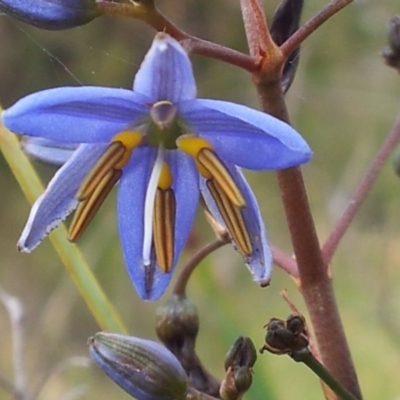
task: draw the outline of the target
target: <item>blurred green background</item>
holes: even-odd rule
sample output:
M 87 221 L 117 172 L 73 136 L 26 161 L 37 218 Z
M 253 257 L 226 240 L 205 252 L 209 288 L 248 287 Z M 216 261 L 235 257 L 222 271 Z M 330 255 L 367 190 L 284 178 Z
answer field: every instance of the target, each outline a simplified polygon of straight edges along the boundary
M 315 153 L 314 161 L 303 168 L 321 243 L 325 240 L 355 187 L 399 113 L 400 76 L 383 64 L 380 53 L 386 44 L 387 20 L 400 11 L 399 0 L 361 0 L 348 7 L 311 36 L 302 48 L 300 64 L 295 81 L 287 97 L 293 125 L 305 136 Z M 72 356 L 87 356 L 86 339 L 99 329 L 47 240 L 30 255 L 18 253 L 15 245 L 28 215 L 29 206 L 3 158 L 0 155 L 0 285 L 24 304 L 25 360 L 29 387 L 33 391 L 49 372 L 53 372 L 38 396 L 40 400 L 129 398 L 94 366 L 57 368 Z M 389 162 L 341 245 L 331 265 L 338 301 L 365 399 L 400 399 L 399 370 L 400 366 L 400 182 Z M 84 84 L 130 87 L 134 75 L 154 35 L 152 30 L 139 22 L 121 18 L 103 18 L 82 27 L 60 32 L 41 31 L 0 15 L 0 101 L 5 108 L 28 93 L 51 87 Z M 263 343 L 263 325 L 272 317 L 286 318 L 290 311 L 278 293 L 285 288 L 296 305 L 305 313 L 305 307 L 292 280 L 279 269 L 275 269 L 271 287 L 262 290 L 252 282 L 238 255 L 230 248 L 225 248 L 212 255 L 195 273 L 188 289 L 189 297 L 197 304 L 201 322 L 198 351 L 205 365 L 218 377 L 223 377 L 223 356 L 238 335 L 249 335 L 259 348 Z M 133 335 L 155 339 L 154 318 L 156 307 L 168 298 L 168 293 L 156 304 L 141 302 L 129 283 L 122 260 L 117 235 L 114 194 L 110 196 L 79 244 L 97 277 Z M 190 33 L 247 52 L 238 1 L 229 0 L 164 2 L 158 4 L 171 19 Z M 304 366 L 295 364 L 290 358 L 264 354 L 255 365 L 254 383 L 246 399 L 322 399 L 319 382 Z M 200 97 L 221 98 L 257 107 L 257 98 L 248 73 L 221 63 L 194 55 L 193 60 Z M 290 253 L 291 247 L 274 173 L 249 173 L 248 177 L 258 197 L 272 242 Z M 4 307 L 0 306 L 0 374 L 12 380 L 13 370 L 10 324 Z M 213 236 L 200 211 L 190 245 L 181 262 Z M 327 2 L 320 0 L 306 0 L 303 21 L 307 20 Z M 53 168 L 36 164 L 45 182 L 55 173 Z M 265 0 L 266 12 L 270 17 L 279 2 Z M 0 386 L 0 399 L 11 398 Z

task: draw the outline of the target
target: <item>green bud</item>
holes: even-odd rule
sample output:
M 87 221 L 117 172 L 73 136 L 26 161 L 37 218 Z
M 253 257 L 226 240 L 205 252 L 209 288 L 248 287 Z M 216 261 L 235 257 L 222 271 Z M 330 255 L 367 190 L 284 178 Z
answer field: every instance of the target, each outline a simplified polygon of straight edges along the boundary
M 174 295 L 165 303 L 159 307 L 157 311 L 156 328 L 157 337 L 169 348 L 174 348 L 178 347 L 188 339 L 195 339 L 198 333 L 199 327 L 199 322 L 196 305 L 184 296 Z

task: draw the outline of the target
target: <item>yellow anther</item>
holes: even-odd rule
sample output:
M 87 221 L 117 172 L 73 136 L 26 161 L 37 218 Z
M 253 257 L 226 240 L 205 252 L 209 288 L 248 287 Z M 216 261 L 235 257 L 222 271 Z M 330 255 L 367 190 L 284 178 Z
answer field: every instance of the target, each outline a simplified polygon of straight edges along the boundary
M 203 138 L 198 137 L 191 135 L 183 135 L 176 140 L 176 144 L 178 148 L 182 151 L 186 153 L 194 158 L 196 162 L 196 166 L 202 176 L 208 179 L 212 177 L 211 173 L 205 168 L 204 168 L 202 164 L 197 161 L 197 157 L 200 151 L 205 148 L 212 150 L 213 146 L 209 142 Z
M 160 174 L 158 185 L 159 188 L 165 190 L 169 189 L 172 185 L 173 181 L 171 170 L 166 162 L 163 162 L 162 168 Z
M 204 148 L 213 149 L 213 146 L 206 139 L 199 137 L 191 135 L 183 135 L 176 140 L 176 144 L 179 149 L 195 158 L 196 158 L 199 152 Z
M 116 169 L 122 169 L 126 165 L 130 158 L 133 149 L 140 145 L 144 136 L 140 132 L 136 131 L 131 131 L 127 130 L 129 131 L 124 131 L 119 133 L 113 137 L 112 142 L 118 142 L 123 145 L 125 149 L 125 153 L 122 158 L 114 167 Z

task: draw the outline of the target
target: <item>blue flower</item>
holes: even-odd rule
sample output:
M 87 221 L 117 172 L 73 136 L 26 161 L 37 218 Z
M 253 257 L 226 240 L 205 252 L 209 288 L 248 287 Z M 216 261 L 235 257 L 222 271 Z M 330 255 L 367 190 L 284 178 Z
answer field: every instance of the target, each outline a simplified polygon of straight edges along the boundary
M 200 193 L 216 221 L 227 229 L 235 247 L 244 259 L 255 280 L 261 285 L 269 284 L 272 259 L 258 205 L 239 167 L 255 170 L 283 169 L 310 161 L 312 153 L 303 138 L 288 125 L 271 116 L 244 106 L 223 101 L 196 98 L 196 88 L 190 60 L 181 45 L 167 34 L 158 33 L 136 76 L 132 90 L 100 87 L 67 87 L 47 90 L 27 96 L 3 113 L 4 124 L 13 131 L 28 136 L 35 136 L 58 142 L 81 144 L 68 161 L 55 175 L 45 192 L 33 206 L 27 224 L 18 243 L 19 250 L 28 252 L 38 245 L 44 237 L 75 209 L 75 215 L 70 227 L 69 238 L 73 242 L 81 235 L 113 186 L 118 182 L 118 222 L 124 257 L 130 277 L 141 298 L 155 300 L 164 293 L 189 234 L 195 215 Z
M 53 30 L 64 29 L 82 25 L 89 22 L 99 15 L 96 2 L 95 0 L 0 0 L 0 10 L 12 16 L 17 19 L 29 24 L 45 29 Z

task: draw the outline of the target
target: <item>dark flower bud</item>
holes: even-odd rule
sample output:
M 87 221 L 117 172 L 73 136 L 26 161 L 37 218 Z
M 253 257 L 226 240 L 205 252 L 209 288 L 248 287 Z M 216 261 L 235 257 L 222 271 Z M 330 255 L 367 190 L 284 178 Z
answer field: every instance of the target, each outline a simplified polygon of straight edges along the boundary
M 388 31 L 389 46 L 383 50 L 383 57 L 387 65 L 396 69 L 400 72 L 400 16 L 398 15 L 394 17 L 389 21 L 389 33 Z
M 249 337 L 239 337 L 231 347 L 228 352 L 225 359 L 225 370 L 228 370 L 229 367 L 244 366 L 249 368 L 253 367 L 256 361 L 257 357 L 257 353 L 255 347 L 253 343 Z
M 101 332 L 89 339 L 89 349 L 91 357 L 98 366 L 116 383 L 128 393 L 139 400 L 184 400 L 187 392 L 187 376 L 181 365 L 174 355 L 162 345 L 152 341 L 124 335 Z
M 233 400 L 240 399 L 244 393 L 250 388 L 252 381 L 253 367 L 257 358 L 257 353 L 254 345 L 250 338 L 246 337 L 239 337 L 228 351 L 225 361 L 225 367 L 226 373 L 224 379 L 221 384 L 220 395 L 223 400 Z
M 299 27 L 299 25 L 303 7 L 303 0 L 282 0 L 273 17 L 270 30 L 271 36 L 276 44 L 279 45 L 283 44 Z M 285 64 L 282 77 L 282 88 L 286 93 L 292 84 L 298 66 L 300 49 L 299 47 L 292 52 L 292 53 L 288 58 Z
M 198 333 L 199 327 L 199 322 L 196 305 L 184 296 L 173 295 L 169 300 L 157 309 L 156 332 L 160 340 L 170 349 L 178 350 L 187 339 L 195 339 Z
M 82 25 L 89 22 L 99 15 L 98 8 L 95 0 L 0 0 L 0 10 L 23 22 L 43 29 L 54 30 L 60 30 Z

